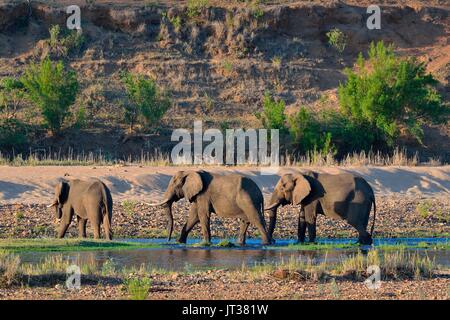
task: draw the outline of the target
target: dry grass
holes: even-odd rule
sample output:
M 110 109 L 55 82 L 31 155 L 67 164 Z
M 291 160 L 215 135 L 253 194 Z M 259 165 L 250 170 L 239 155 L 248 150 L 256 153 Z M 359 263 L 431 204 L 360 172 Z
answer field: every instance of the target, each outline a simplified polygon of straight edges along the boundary
M 86 153 L 74 154 L 71 150 L 65 155 L 59 152 L 39 154 L 30 152 L 28 155 L 19 154 L 12 158 L 5 156 L 0 152 L 0 165 L 11 166 L 89 166 L 93 165 L 100 166 L 123 165 L 162 166 L 177 166 L 170 160 L 170 155 L 157 151 L 155 153 L 143 152 L 137 157 L 130 156 L 123 159 L 110 159 L 100 152 L 96 154 L 92 152 Z M 334 158 L 332 154 L 322 154 L 318 152 L 312 152 L 304 156 L 299 157 L 295 157 L 289 154 L 281 155 L 281 166 L 296 166 L 300 167 L 309 166 L 323 167 L 330 166 L 339 166 L 343 167 L 356 166 L 364 166 L 368 165 L 375 166 L 434 166 L 445 165 L 438 159 L 430 159 L 426 162 L 420 162 L 416 153 L 413 157 L 408 157 L 406 149 L 395 149 L 392 155 L 386 155 L 379 152 L 364 152 L 349 154 L 340 161 Z

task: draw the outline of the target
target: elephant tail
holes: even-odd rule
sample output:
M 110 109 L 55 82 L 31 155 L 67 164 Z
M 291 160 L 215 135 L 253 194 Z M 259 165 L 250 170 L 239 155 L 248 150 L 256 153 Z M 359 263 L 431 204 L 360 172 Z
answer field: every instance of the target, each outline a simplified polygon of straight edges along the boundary
M 373 197 L 373 200 L 372 198 L 374 212 L 372 225 L 371 228 L 371 233 L 370 231 L 371 236 L 373 236 L 375 224 L 376 216 L 376 206 L 375 197 Z
M 109 205 L 111 197 L 109 193 L 107 191 L 106 186 L 103 186 L 102 190 L 103 198 L 103 212 L 102 210 L 103 218 L 103 222 L 105 230 L 105 232 L 107 232 L 110 234 L 105 235 L 108 239 L 112 239 L 112 235 L 111 220 L 112 215 L 110 215 L 110 211 L 112 211 L 112 209 Z

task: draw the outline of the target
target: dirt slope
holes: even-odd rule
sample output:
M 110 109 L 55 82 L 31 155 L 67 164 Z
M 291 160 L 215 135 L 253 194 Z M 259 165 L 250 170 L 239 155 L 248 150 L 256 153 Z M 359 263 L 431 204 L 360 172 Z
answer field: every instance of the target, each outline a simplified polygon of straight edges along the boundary
M 174 127 L 192 127 L 193 119 L 203 119 L 206 126 L 259 127 L 260 123 L 254 115 L 260 108 L 262 94 L 268 89 L 287 102 L 288 112 L 295 112 L 302 104 L 314 109 L 336 108 L 336 87 L 344 78 L 342 71 L 353 64 L 358 53 L 366 50 L 370 42 L 382 39 L 395 44 L 400 54 L 416 56 L 428 63 L 428 68 L 441 82 L 440 90 L 447 101 L 450 95 L 449 79 L 450 71 L 450 9 L 447 1 L 382 1 L 382 30 L 368 30 L 365 25 L 367 1 L 273 1 L 256 8 L 237 1 L 209 1 L 210 6 L 193 18 L 186 17 L 186 1 L 98 1 L 88 8 L 83 1 L 31 1 L 31 7 L 24 1 L 0 1 L 0 76 L 19 76 L 23 71 L 24 65 L 35 59 L 43 57 L 49 50 L 44 41 L 49 37 L 48 28 L 55 24 L 64 24 L 66 18 L 65 5 L 77 3 L 82 7 L 82 29 L 87 41 L 79 54 L 73 54 L 64 59 L 78 72 L 83 94 L 74 107 L 75 111 L 81 104 L 87 107 L 88 128 L 81 130 L 68 129 L 63 139 L 48 138 L 43 131 L 36 133 L 32 149 L 53 147 L 64 151 L 72 147 L 76 152 L 105 150 L 113 156 L 118 156 L 169 148 L 171 144 L 167 136 Z M 173 93 L 174 105 L 163 121 L 161 137 L 143 136 L 124 140 L 123 114 L 120 108 L 124 95 L 119 76 L 120 70 L 128 70 L 148 75 Z M 450 134 L 448 126 L 426 128 L 425 147 L 407 143 L 413 152 L 419 148 L 423 157 L 440 156 L 445 159 L 450 157 Z M 325 33 L 335 27 L 341 29 L 348 36 L 348 44 L 343 56 L 328 46 Z M 40 117 L 23 111 L 23 117 L 37 121 Z M 179 27 L 174 21 L 177 17 L 181 18 Z

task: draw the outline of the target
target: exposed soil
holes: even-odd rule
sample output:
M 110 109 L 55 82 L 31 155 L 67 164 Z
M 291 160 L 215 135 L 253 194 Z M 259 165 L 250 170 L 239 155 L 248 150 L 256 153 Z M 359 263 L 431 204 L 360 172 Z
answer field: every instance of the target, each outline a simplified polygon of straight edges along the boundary
M 433 236 L 444 237 L 450 235 L 450 221 L 448 217 L 450 210 L 450 202 L 448 197 L 423 200 L 415 198 L 397 195 L 395 196 L 382 196 L 378 197 L 375 237 L 396 237 Z M 9 237 L 19 238 L 54 237 L 57 224 L 53 217 L 53 210 L 47 209 L 45 205 L 26 205 L 17 204 L 0 206 L 0 237 L 4 238 Z M 149 207 L 144 204 L 137 203 L 131 208 L 120 203 L 114 207 L 113 224 L 115 238 L 128 238 L 132 237 L 143 238 L 166 237 L 166 217 L 161 210 Z M 279 211 L 276 230 L 275 228 L 274 238 L 297 238 L 298 209 L 287 206 Z M 333 238 L 346 237 L 357 237 L 356 231 L 345 222 L 319 216 L 318 221 L 317 236 Z M 211 224 L 212 236 L 222 238 L 237 237 L 240 223 L 234 219 L 226 219 L 220 218 L 213 214 Z M 174 205 L 175 234 L 180 231 L 188 216 L 188 203 L 180 203 Z M 429 216 L 423 216 L 417 206 L 425 201 L 428 205 Z M 68 237 L 77 237 L 77 232 L 75 220 L 68 231 Z M 197 225 L 191 232 L 190 237 L 201 237 L 200 225 Z M 250 225 L 248 233 L 250 237 L 259 237 L 257 229 Z M 88 224 L 88 236 L 92 237 L 92 232 Z
M 209 300 L 222 299 L 232 300 L 253 299 L 282 299 L 286 300 L 321 299 L 345 300 L 366 299 L 391 299 L 444 300 L 449 299 L 448 290 L 450 283 L 448 276 L 442 275 L 437 278 L 425 280 L 411 280 L 383 281 L 380 288 L 376 290 L 369 290 L 363 282 L 339 280 L 333 284 L 329 282 L 299 281 L 284 279 L 277 279 L 271 276 L 254 279 L 247 278 L 225 270 L 216 270 L 192 274 L 149 275 L 152 280 L 152 286 L 148 295 L 148 299 L 164 300 L 169 299 L 205 299 Z M 96 299 L 130 299 L 124 285 L 116 279 L 103 278 L 101 286 L 93 279 L 86 281 L 79 291 L 69 291 L 63 287 L 63 281 L 59 284 L 43 287 L 26 286 L 19 288 L 0 289 L 0 299 Z
M 336 86 L 344 79 L 343 68 L 352 66 L 359 52 L 366 50 L 371 41 L 383 40 L 394 43 L 401 55 L 412 55 L 428 63 L 428 69 L 441 81 L 440 90 L 445 100 L 449 99 L 450 49 L 448 41 L 450 32 L 449 10 L 448 1 L 381 1 L 382 13 L 382 30 L 369 31 L 365 26 L 367 1 L 273 1 L 260 5 L 263 15 L 258 18 L 253 7 L 240 1 L 209 1 L 210 6 L 193 19 L 186 18 L 186 1 L 96 1 L 91 7 L 81 1 L 31 1 L 31 9 L 25 1 L 0 1 L 0 76 L 20 76 L 25 65 L 46 55 L 50 51 L 45 41 L 49 37 L 48 28 L 55 24 L 65 25 L 65 5 L 77 3 L 82 7 L 82 29 L 87 41 L 80 52 L 62 58 L 78 72 L 82 91 L 73 111 L 83 104 L 87 109 L 87 127 L 80 130 L 72 127 L 73 119 L 68 122 L 63 137 L 49 137 L 44 130 L 32 130 L 32 143 L 22 151 L 36 151 L 51 148 L 65 154 L 70 147 L 76 153 L 92 151 L 119 158 L 154 151 L 155 147 L 167 152 L 173 144 L 170 140 L 170 129 L 181 127 L 192 128 L 193 119 L 203 119 L 205 127 L 261 127 L 254 113 L 261 108 L 261 98 L 266 89 L 286 101 L 288 112 L 294 112 L 303 104 L 314 110 L 337 107 Z M 119 107 L 125 96 L 118 76 L 123 69 L 151 76 L 172 93 L 174 105 L 163 120 L 158 135 L 138 135 L 126 138 L 122 112 Z M 450 137 L 449 126 L 425 128 L 424 146 L 405 141 L 411 152 L 419 149 L 422 160 L 432 156 L 446 160 L 450 159 Z M 342 56 L 327 44 L 326 32 L 337 26 L 349 37 L 346 50 Z M 19 111 L 20 118 L 35 124 L 40 123 L 40 117 L 23 105 Z M 178 29 L 171 21 L 181 16 L 181 25 Z

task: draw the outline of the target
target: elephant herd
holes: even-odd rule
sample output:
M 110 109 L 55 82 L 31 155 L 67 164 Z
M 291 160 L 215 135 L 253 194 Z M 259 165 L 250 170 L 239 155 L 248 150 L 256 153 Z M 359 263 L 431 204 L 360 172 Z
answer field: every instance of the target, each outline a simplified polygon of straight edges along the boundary
M 170 180 L 162 201 L 149 205 L 162 207 L 168 218 L 168 236 L 170 241 L 173 230 L 172 204 L 184 198 L 190 202 L 189 214 L 186 222 L 182 228 L 178 241 L 185 244 L 188 234 L 196 224 L 200 223 L 203 239 L 207 243 L 211 243 L 210 218 L 213 212 L 220 217 L 240 219 L 240 227 L 238 243 L 243 246 L 246 241 L 246 233 L 250 224 L 256 227 L 260 233 L 263 246 L 273 243 L 273 234 L 276 224 L 278 207 L 288 205 L 299 206 L 298 229 L 298 241 L 304 243 L 307 229 L 310 242 L 314 242 L 316 237 L 316 220 L 318 214 L 345 221 L 357 230 L 359 236 L 358 241 L 362 244 L 371 244 L 376 212 L 374 192 L 369 184 L 361 177 L 346 173 L 336 175 L 312 172 L 300 173 L 289 173 L 282 175 L 275 187 L 267 207 L 264 207 L 264 197 L 256 183 L 249 178 L 238 174 L 221 175 L 201 170 L 178 171 Z M 110 191 L 104 183 L 97 179 L 83 180 L 74 179 L 72 180 L 63 180 L 56 186 L 54 202 L 48 207 L 55 207 L 56 218 L 61 219 L 57 237 L 63 238 L 75 214 L 77 218 L 79 237 L 86 237 L 86 223 L 88 219 L 93 227 L 94 238 L 99 238 L 102 224 L 106 239 L 112 239 L 112 199 Z M 369 234 L 367 227 L 372 204 L 374 211 L 373 223 Z M 268 211 L 269 223 L 267 227 L 264 215 L 264 211 Z

